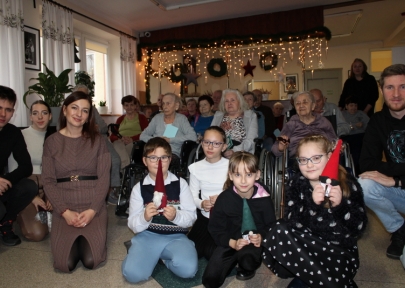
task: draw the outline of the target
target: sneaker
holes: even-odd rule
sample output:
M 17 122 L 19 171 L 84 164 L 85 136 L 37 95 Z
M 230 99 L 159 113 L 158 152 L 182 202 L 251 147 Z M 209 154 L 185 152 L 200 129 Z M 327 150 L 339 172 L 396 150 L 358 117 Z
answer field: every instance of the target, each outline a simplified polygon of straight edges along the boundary
M 114 187 L 110 192 L 108 196 L 108 201 L 107 199 L 108 204 L 115 205 L 117 205 L 118 201 L 118 189 L 120 188 Z
M 398 229 L 398 230 L 393 233 L 392 234 L 391 239 L 391 243 L 387 249 L 386 255 L 390 258 L 399 260 L 401 255 L 402 255 L 405 244 L 405 224 Z
M 4 223 L 3 223 L 1 227 L 0 228 L 1 241 L 4 245 L 9 246 L 15 246 L 20 244 L 21 243 L 21 239 L 16 235 L 14 233 L 12 227 L 12 221 L 8 221 Z

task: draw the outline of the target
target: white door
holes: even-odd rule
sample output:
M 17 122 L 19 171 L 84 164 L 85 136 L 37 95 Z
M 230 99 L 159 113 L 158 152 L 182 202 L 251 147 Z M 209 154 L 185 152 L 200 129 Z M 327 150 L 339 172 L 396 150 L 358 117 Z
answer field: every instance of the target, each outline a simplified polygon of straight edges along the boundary
M 327 98 L 327 102 L 331 103 L 338 104 L 342 90 L 342 68 L 338 69 L 318 69 L 311 71 L 305 71 L 305 86 L 308 91 L 312 89 L 320 89 L 325 97 Z

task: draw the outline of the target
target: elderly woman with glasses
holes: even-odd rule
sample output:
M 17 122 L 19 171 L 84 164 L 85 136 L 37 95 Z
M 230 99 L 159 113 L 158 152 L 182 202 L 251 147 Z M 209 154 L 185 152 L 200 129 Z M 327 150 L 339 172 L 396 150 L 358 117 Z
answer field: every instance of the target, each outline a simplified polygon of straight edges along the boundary
M 284 126 L 281 132 L 281 135 L 273 145 L 271 150 L 275 156 L 281 156 L 283 152 L 287 147 L 290 154 L 289 157 L 292 157 L 296 154 L 297 146 L 300 140 L 306 136 L 318 134 L 323 135 L 330 141 L 336 140 L 337 136 L 332 125 L 326 118 L 315 113 L 313 113 L 315 106 L 315 100 L 313 94 L 307 91 L 303 92 L 295 92 L 292 97 L 297 114 L 291 117 L 291 118 Z
M 226 89 L 223 92 L 219 106 L 219 110 L 215 114 L 211 126 L 219 126 L 225 131 L 227 138 L 228 150 L 224 152 L 224 156 L 229 159 L 235 151 L 244 151 L 254 153 L 255 148 L 254 139 L 258 137 L 258 123 L 256 113 L 251 110 L 241 94 L 238 90 Z

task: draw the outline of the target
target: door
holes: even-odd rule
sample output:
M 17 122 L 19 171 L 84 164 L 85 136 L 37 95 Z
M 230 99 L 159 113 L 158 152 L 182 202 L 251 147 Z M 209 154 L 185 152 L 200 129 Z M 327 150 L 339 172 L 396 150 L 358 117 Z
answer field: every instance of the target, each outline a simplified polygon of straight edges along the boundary
M 305 84 L 306 90 L 316 89 L 320 89 L 325 97 L 327 98 L 327 102 L 331 103 L 338 104 L 342 90 L 342 69 L 340 68 L 338 69 L 318 69 L 309 71 L 305 71 Z

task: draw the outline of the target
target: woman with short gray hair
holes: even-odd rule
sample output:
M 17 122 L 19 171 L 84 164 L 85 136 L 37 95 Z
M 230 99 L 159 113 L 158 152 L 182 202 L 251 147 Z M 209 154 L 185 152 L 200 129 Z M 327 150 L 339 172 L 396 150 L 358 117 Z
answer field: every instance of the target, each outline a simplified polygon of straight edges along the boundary
M 219 110 L 215 114 L 211 126 L 219 126 L 225 131 L 228 141 L 228 150 L 223 153 L 226 158 L 230 158 L 234 152 L 243 151 L 254 153 L 255 149 L 254 139 L 258 137 L 258 125 L 256 113 L 248 108 L 249 107 L 242 95 L 238 90 L 231 89 L 227 89 L 223 91 L 221 100 L 219 104 Z

